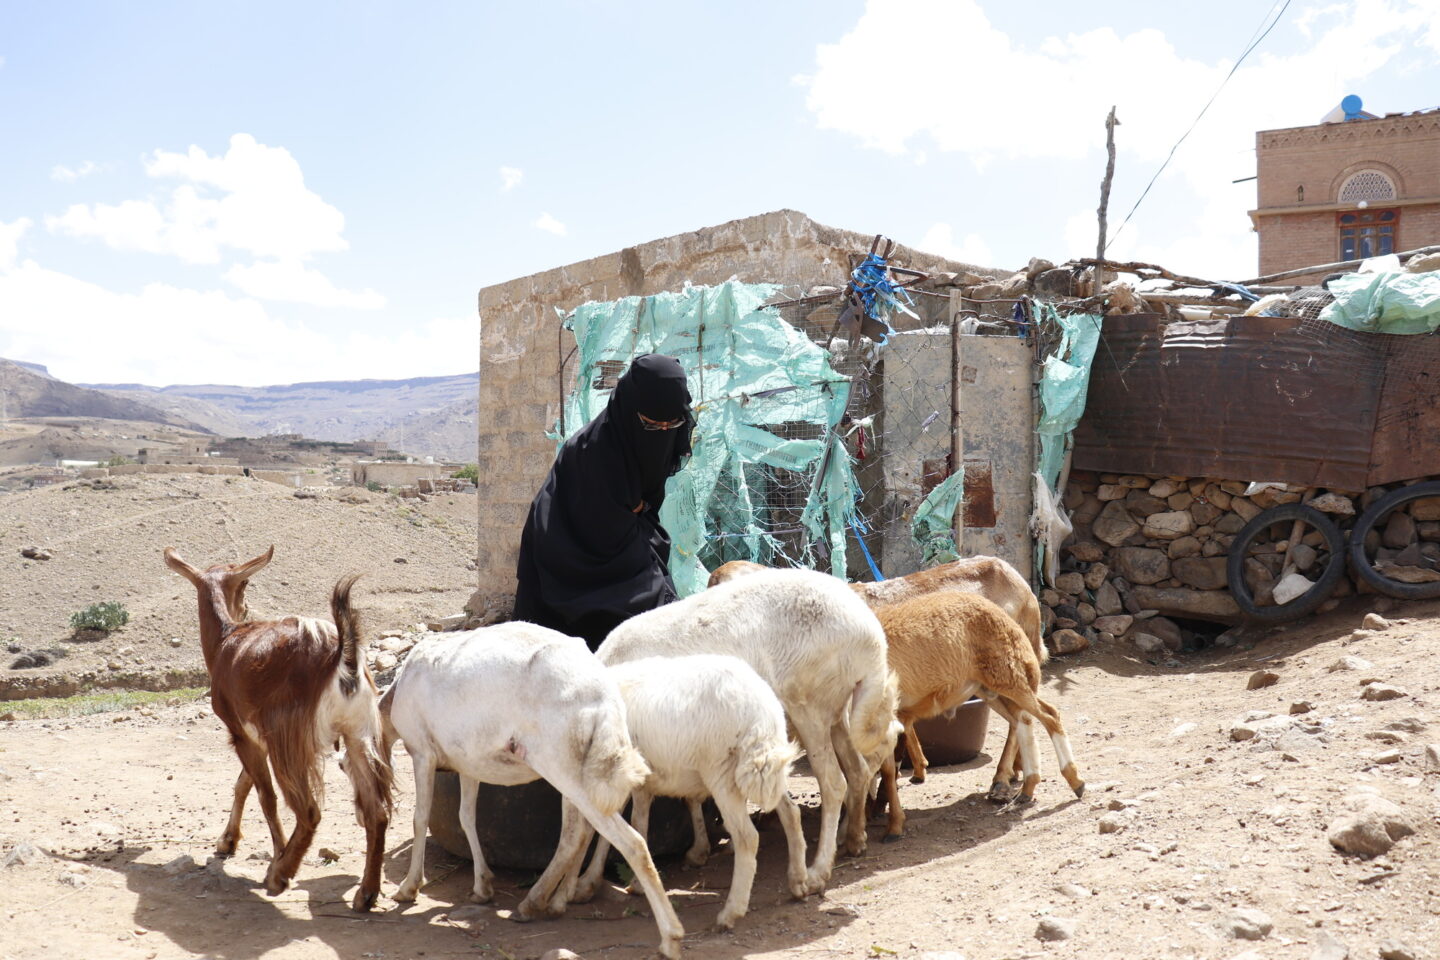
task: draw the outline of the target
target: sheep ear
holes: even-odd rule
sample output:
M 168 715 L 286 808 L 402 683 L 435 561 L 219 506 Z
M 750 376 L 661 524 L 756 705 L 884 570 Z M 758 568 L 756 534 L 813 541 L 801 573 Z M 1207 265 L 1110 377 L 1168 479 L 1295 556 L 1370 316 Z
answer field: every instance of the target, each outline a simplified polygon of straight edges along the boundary
M 235 569 L 234 577 L 245 581 L 271 562 L 275 548 L 272 544 L 266 553 L 247 562 Z
M 187 579 L 197 586 L 203 585 L 203 575 L 180 557 L 173 547 L 168 547 L 162 552 L 167 566 Z

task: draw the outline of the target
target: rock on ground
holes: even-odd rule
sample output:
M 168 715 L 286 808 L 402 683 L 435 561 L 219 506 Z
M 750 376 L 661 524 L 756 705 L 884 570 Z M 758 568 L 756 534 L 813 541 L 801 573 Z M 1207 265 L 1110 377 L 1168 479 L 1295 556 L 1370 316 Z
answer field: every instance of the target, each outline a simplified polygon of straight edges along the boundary
M 1412 818 L 1397 805 L 1373 793 L 1354 793 L 1342 800 L 1342 806 L 1347 812 L 1332 820 L 1327 831 L 1327 839 L 1337 850 L 1363 857 L 1374 857 L 1388 852 L 1396 841 L 1414 834 L 1417 828 Z
M 1040 920 L 1035 932 L 1036 939 L 1043 941 L 1058 941 L 1069 940 L 1074 936 L 1076 921 L 1072 919 L 1057 917 L 1045 917 Z
M 1230 939 L 1259 940 L 1266 938 L 1273 928 L 1273 923 L 1269 916 L 1261 910 L 1253 908 L 1238 908 L 1216 922 L 1215 927 L 1218 933 Z

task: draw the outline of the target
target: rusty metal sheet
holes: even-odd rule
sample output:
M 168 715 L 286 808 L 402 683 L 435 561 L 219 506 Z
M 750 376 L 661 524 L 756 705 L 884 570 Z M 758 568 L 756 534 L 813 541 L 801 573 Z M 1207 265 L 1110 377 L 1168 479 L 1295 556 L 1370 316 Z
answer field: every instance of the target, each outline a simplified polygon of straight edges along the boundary
M 1440 335 L 1379 336 L 1385 342 L 1386 356 L 1385 375 L 1380 397 L 1367 481 L 1372 486 L 1440 474 Z
M 967 528 L 993 528 L 996 524 L 996 512 L 992 465 L 989 460 L 965 459 L 963 524 Z
M 1159 317 L 1106 317 L 1102 340 L 1096 352 L 1085 413 L 1075 433 L 1074 467 L 1108 472 L 1266 480 L 1358 490 L 1367 483 L 1385 362 L 1385 346 L 1374 336 L 1336 336 L 1292 318 L 1250 317 L 1162 324 Z

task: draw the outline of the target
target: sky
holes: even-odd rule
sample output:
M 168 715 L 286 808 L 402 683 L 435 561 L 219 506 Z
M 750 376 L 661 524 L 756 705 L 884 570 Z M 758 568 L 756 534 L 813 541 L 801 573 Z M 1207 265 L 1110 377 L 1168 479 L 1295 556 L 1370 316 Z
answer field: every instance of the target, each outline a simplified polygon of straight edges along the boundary
M 500 3 L 355 0 L 232 3 L 0 0 L 0 356 L 41 363 L 68 382 L 261 384 L 459 374 L 479 367 L 478 289 L 638 243 L 780 208 L 980 265 L 1016 269 L 1036 255 L 1056 261 L 1094 254 L 1106 113 L 1117 108 L 1117 165 L 1110 205 L 1111 256 L 1160 263 L 1185 274 L 1239 280 L 1256 274 L 1256 245 L 1247 214 L 1255 202 L 1255 131 L 1315 123 L 1351 92 L 1376 114 L 1440 107 L 1440 0 L 1212 0 L 1203 7 L 1138 0 L 1015 3 L 996 0 L 822 0 Z M 1215 100 L 1123 229 L 1115 230 L 1210 97 Z M 1237 59 L 1272 19 L 1276 24 L 1225 82 Z

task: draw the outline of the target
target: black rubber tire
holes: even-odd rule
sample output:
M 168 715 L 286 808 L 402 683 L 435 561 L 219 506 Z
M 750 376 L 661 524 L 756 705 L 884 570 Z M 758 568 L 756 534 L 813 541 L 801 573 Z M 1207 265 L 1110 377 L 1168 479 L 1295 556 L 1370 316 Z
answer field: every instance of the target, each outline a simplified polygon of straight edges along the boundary
M 1396 509 L 1414 500 L 1440 496 L 1440 481 L 1431 481 L 1400 488 L 1381 497 L 1362 513 L 1351 531 L 1350 560 L 1357 576 L 1381 593 L 1393 597 L 1412 600 L 1440 598 L 1440 582 L 1415 584 L 1404 583 L 1386 578 L 1374 568 L 1365 553 L 1365 538 L 1369 531 Z
M 1310 614 L 1332 595 L 1346 568 L 1345 538 L 1339 528 L 1324 514 L 1302 503 L 1289 503 L 1270 508 L 1257 515 L 1235 536 L 1227 557 L 1227 583 L 1232 596 L 1246 617 L 1252 622 L 1269 623 L 1287 622 Z M 1251 544 L 1267 530 L 1278 523 L 1300 520 L 1321 533 L 1330 557 L 1316 584 L 1307 593 L 1283 605 L 1258 606 L 1246 580 L 1244 564 Z

